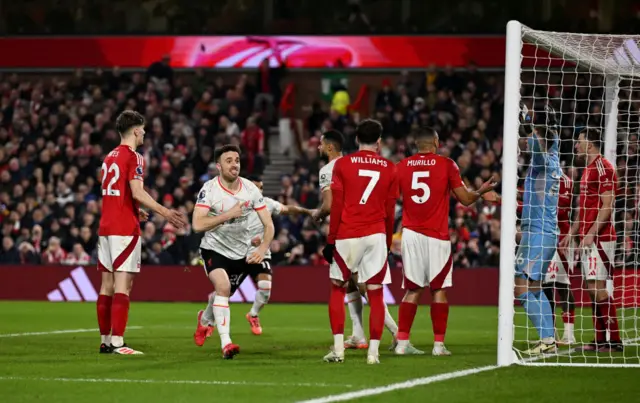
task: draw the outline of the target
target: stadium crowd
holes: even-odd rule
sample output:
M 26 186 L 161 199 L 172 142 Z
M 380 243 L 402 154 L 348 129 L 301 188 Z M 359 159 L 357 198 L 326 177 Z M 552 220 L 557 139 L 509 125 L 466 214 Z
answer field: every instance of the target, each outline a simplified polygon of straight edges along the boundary
M 260 96 L 261 76 L 240 75 L 236 82 L 225 82 L 222 78 L 200 72 L 176 74 L 161 65 L 152 66 L 146 74 L 126 74 L 118 70 L 82 72 L 67 76 L 6 75 L 0 83 L 0 185 L 0 225 L 2 233 L 1 263 L 79 264 L 96 262 L 96 239 L 100 213 L 99 174 L 103 157 L 120 142 L 112 122 L 123 109 L 136 109 L 145 115 L 148 123 L 144 147 L 140 148 L 147 165 L 145 185 L 155 199 L 191 214 L 196 194 L 204 182 L 217 174 L 212 160 L 214 147 L 227 143 L 240 145 L 244 152 L 243 175 L 260 175 L 263 161 L 268 158 L 265 137 L 276 116 Z M 383 80 L 370 115 L 382 121 L 385 131 L 381 154 L 396 161 L 416 151 L 410 132 L 412 127 L 423 123 L 435 127 L 441 138 L 441 153 L 455 159 L 468 186 L 476 188 L 491 176 L 500 181 L 502 149 L 503 76 L 478 72 L 472 63 L 465 71 L 428 69 L 425 73 L 403 74 Z M 283 174 L 280 193 L 269 195 L 281 201 L 315 209 L 319 205 L 318 170 L 325 162 L 316 149 L 323 129 L 335 128 L 346 133 L 345 153 L 356 149 L 353 133 L 360 116 L 318 101 L 307 117 L 301 155 L 290 172 Z M 452 200 L 450 221 L 455 267 L 497 266 L 499 261 L 500 207 L 483 201 L 466 208 Z M 324 263 L 321 252 L 328 224 L 320 225 L 302 217 L 276 218 L 276 236 L 272 246 L 274 264 L 302 265 Z M 197 262 L 199 238 L 188 229 L 179 231 L 155 215 L 142 226 L 144 264 L 188 264 Z M 620 179 L 630 185 L 621 199 L 623 213 L 637 218 L 636 209 L 632 208 L 635 192 L 633 167 L 638 163 L 637 143 L 626 152 L 630 155 L 618 164 Z M 620 255 L 632 260 L 636 235 L 634 220 L 627 219 Z M 392 260 L 401 263 L 399 231 L 393 246 Z M 587 109 L 600 107 L 602 92 L 595 91 Z M 564 88 L 577 96 L 584 88 L 577 82 Z M 562 150 L 571 156 L 572 141 L 564 141 Z M 566 120 L 580 119 L 567 112 L 564 106 L 563 115 Z M 397 205 L 397 230 L 400 226 L 401 206 Z M 571 140 L 572 133 L 564 131 L 563 140 Z M 568 170 L 578 184 L 577 170 Z M 273 91 L 276 102 L 280 91 Z

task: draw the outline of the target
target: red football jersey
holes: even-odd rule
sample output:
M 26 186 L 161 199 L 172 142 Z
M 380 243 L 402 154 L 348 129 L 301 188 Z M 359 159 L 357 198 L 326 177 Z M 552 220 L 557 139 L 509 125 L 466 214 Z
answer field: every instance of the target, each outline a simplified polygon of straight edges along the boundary
M 617 189 L 617 176 L 614 168 L 609 161 L 599 155 L 583 172 L 580 185 L 579 212 L 579 220 L 580 224 L 579 231 L 580 237 L 586 235 L 596 220 L 599 211 L 602 206 L 600 195 L 609 191 L 613 191 L 614 195 Z M 598 235 L 598 240 L 606 242 L 616 240 L 616 235 L 614 227 L 612 224 L 613 215 L 606 224 L 602 226 L 601 230 Z
M 569 233 L 571 224 L 571 214 L 573 195 L 573 182 L 568 176 L 563 174 L 560 181 L 558 208 L 558 225 L 560 233 L 560 239 L 564 238 Z
M 139 210 L 139 203 L 133 199 L 129 181 L 134 180 L 144 180 L 144 159 L 139 153 L 127 146 L 121 145 L 110 152 L 103 162 L 101 172 L 102 181 L 101 186 L 103 199 L 102 204 L 102 212 L 99 230 L 99 236 L 119 235 L 127 236 L 140 234 Z
M 331 243 L 336 239 L 344 239 L 357 238 L 379 233 L 387 233 L 387 207 L 397 199 L 397 189 L 395 167 L 393 162 L 370 151 L 362 151 L 337 159 L 334 167 L 331 186 L 333 196 L 331 209 L 330 232 L 327 242 Z M 343 195 L 342 200 L 337 200 L 336 195 L 340 193 Z
M 403 227 L 436 239 L 449 240 L 449 219 L 450 191 L 464 185 L 459 170 L 455 162 L 449 158 L 432 153 L 419 153 L 404 159 L 398 164 L 397 169 L 399 188 L 403 198 Z

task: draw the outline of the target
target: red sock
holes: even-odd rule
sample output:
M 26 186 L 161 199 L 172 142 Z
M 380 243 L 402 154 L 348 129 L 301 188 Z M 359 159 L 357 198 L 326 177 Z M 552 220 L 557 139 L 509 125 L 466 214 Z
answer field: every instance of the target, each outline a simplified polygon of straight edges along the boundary
M 616 307 L 610 296 L 608 299 L 604 301 L 599 303 L 602 317 L 606 329 L 608 328 L 610 335 L 610 342 L 620 342 L 620 338 Z
M 97 316 L 100 333 L 100 335 L 106 336 L 111 333 L 111 315 L 112 299 L 114 297 L 100 294 L 98 297 L 96 307 L 97 305 Z
M 562 316 L 563 322 L 563 323 L 567 323 L 572 324 L 575 322 L 575 312 L 576 311 L 572 310 L 568 312 L 563 312 Z
M 331 293 L 329 303 L 329 317 L 333 334 L 344 334 L 345 313 L 344 300 L 346 293 L 346 289 L 343 287 L 339 287 L 332 283 Z
M 384 326 L 385 311 L 383 293 L 383 288 L 372 290 L 367 290 L 368 302 L 370 306 L 370 319 L 369 324 L 370 340 L 380 340 L 381 338 Z
M 130 303 L 129 296 L 121 293 L 117 293 L 113 296 L 113 300 L 111 312 L 111 321 L 112 325 L 111 332 L 112 336 L 124 336 L 125 331 L 128 318 L 129 309 Z
M 398 327 L 397 340 L 409 340 L 410 331 L 417 311 L 417 304 L 412 303 L 408 302 L 402 302 L 399 308 L 398 319 Z
M 448 316 L 449 312 L 449 308 L 448 301 L 444 303 L 432 303 L 430 311 L 435 342 L 444 342 L 447 326 Z
M 604 320 L 602 315 L 602 311 L 601 307 L 602 303 L 598 302 L 593 304 L 593 317 L 595 333 L 596 343 L 602 343 L 606 342 L 606 328 Z

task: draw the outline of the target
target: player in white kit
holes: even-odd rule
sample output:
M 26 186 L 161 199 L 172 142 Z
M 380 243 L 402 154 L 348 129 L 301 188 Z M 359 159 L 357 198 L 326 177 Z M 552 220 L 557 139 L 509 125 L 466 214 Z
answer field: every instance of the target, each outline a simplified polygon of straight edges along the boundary
M 331 185 L 333 169 L 336 161 L 342 157 L 342 149 L 344 141 L 344 137 L 339 131 L 329 130 L 322 135 L 319 147 L 320 153 L 327 156 L 330 161 L 320 169 L 319 185 L 322 196 L 322 205 L 314 215 L 314 219 L 320 221 L 327 217 L 330 213 L 332 200 Z M 344 341 L 345 349 L 368 349 L 368 344 L 364 332 L 362 315 L 363 311 L 363 304 L 362 297 L 366 295 L 366 289 L 364 285 L 357 285 L 357 275 L 347 283 L 347 299 L 348 307 L 352 323 L 352 335 Z M 396 322 L 390 314 L 385 302 L 386 315 L 385 316 L 385 326 L 389 330 L 393 337 L 393 342 L 390 350 L 394 350 L 397 343 L 396 336 L 398 329 Z M 338 265 L 335 262 L 331 265 Z
M 250 265 L 250 274 L 257 285 L 258 289 L 251 310 L 246 314 L 246 318 L 250 325 L 252 333 L 256 335 L 262 334 L 262 329 L 259 318 L 259 313 L 263 306 L 268 303 L 271 294 L 272 282 L 271 257 L 271 251 L 267 249 L 264 259 L 260 264 L 256 264 Z M 264 201 L 271 216 L 284 215 L 306 215 L 311 216 L 315 211 L 298 206 L 290 205 L 285 205 L 268 197 L 264 197 Z M 251 256 L 262 242 L 264 227 L 257 213 L 253 212 L 249 217 L 249 231 L 251 235 L 251 245 L 246 256 Z M 262 193 L 263 189 L 263 182 L 258 176 L 248 178 Z
M 206 182 L 199 193 L 193 216 L 193 231 L 198 232 L 205 232 L 201 242 L 200 248 L 205 270 L 215 289 L 215 295 L 206 308 L 213 314 L 220 337 L 224 359 L 230 359 L 239 353 L 239 347 L 231 342 L 230 333 L 230 321 L 229 298 L 250 272 L 252 265 L 262 263 L 274 235 L 274 226 L 261 192 L 252 182 L 239 176 L 240 168 L 240 151 L 237 146 L 226 145 L 215 151 L 216 162 L 220 175 Z M 251 235 L 249 231 L 249 218 L 255 210 L 264 228 L 263 241 L 251 255 L 247 256 L 251 241 Z M 209 330 L 207 325 L 202 323 L 203 311 L 198 313 L 198 327 L 194 336 L 197 345 L 203 345 Z

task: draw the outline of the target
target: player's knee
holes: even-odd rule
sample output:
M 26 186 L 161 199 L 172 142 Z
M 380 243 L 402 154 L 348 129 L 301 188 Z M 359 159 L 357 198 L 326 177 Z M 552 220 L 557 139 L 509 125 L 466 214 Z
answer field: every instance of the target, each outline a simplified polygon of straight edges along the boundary
M 336 286 L 337 287 L 345 288 L 347 286 L 347 282 L 342 281 L 334 279 L 331 279 L 332 285 Z
M 436 303 L 446 303 L 447 301 L 446 294 L 446 290 L 444 289 L 438 289 L 436 290 L 432 290 L 432 301 Z
M 419 300 L 424 289 L 422 288 L 415 288 L 417 289 L 407 290 L 407 291 L 402 301 L 405 302 L 414 304 L 418 304 Z

